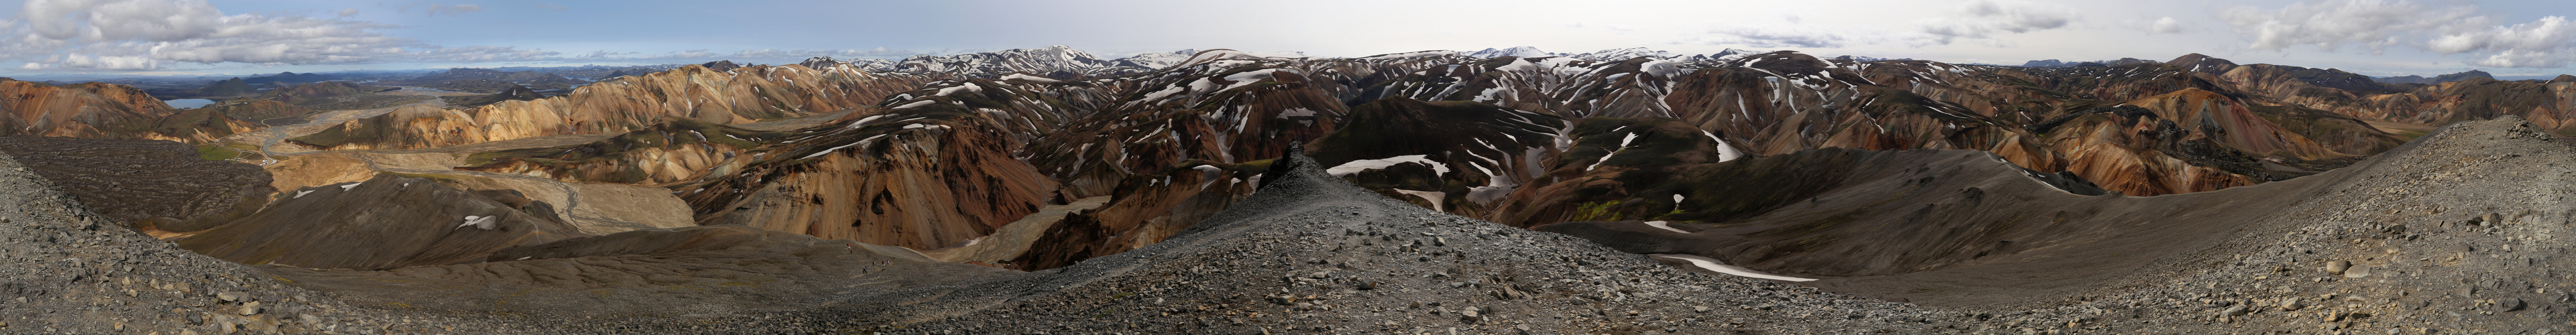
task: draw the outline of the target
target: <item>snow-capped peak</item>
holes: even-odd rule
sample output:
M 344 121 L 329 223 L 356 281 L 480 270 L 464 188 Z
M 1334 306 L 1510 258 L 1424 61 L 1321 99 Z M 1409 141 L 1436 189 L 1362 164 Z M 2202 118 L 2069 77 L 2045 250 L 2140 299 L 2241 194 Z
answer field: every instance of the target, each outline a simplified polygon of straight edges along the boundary
M 1609 49 L 1590 53 L 1574 54 L 1569 57 L 1580 59 L 1598 61 L 1619 61 L 1641 57 L 1647 57 L 1661 59 L 1669 59 L 1673 57 L 1672 53 L 1664 51 L 1650 49 L 1642 47 L 1633 47 L 1631 48 Z
M 1562 56 L 1558 54 L 1546 52 L 1530 46 L 1518 46 L 1502 49 L 1489 48 L 1473 52 L 1467 53 L 1466 56 L 1481 58 L 1492 58 L 1509 56 L 1526 58 Z
M 1199 51 L 1195 49 L 1184 49 L 1176 51 L 1163 53 L 1144 53 L 1125 58 L 1113 60 L 1121 66 L 1129 66 L 1148 69 L 1157 69 L 1166 68 L 1189 59 L 1192 55 L 1196 55 Z
M 1114 66 L 1114 62 L 1095 58 L 1091 54 L 1066 46 L 1056 45 L 1044 48 L 1028 49 L 1014 49 L 1001 51 L 943 56 L 920 55 L 905 59 L 895 66 L 900 71 L 919 73 L 946 73 L 970 76 L 989 77 L 1012 73 L 1053 73 L 1067 71 L 1078 73 L 1091 69 Z

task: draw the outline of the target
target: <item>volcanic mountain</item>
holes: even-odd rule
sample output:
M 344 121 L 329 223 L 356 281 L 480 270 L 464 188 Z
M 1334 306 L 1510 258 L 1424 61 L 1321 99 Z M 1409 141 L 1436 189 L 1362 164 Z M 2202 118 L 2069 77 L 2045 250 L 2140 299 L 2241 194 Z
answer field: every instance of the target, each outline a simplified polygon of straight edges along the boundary
M 98 83 L 59 85 L 0 79 L 0 135 L 21 134 L 52 136 L 133 139 L 158 139 L 194 143 L 207 143 L 222 137 L 259 128 L 257 124 L 241 121 L 217 112 L 200 109 L 178 110 L 132 86 Z
M 685 117 L 723 124 L 746 123 L 767 119 L 799 117 L 871 105 L 881 101 L 885 95 L 910 89 L 921 80 L 907 75 L 874 74 L 846 65 L 817 70 L 796 65 L 780 67 L 754 66 L 723 73 L 695 65 L 643 76 L 628 76 L 585 86 L 566 95 L 528 101 L 510 101 L 463 110 L 412 107 L 375 117 L 353 120 L 313 135 L 295 138 L 296 142 L 327 149 L 412 148 L 438 147 L 552 135 L 614 133 L 644 128 L 660 117 Z

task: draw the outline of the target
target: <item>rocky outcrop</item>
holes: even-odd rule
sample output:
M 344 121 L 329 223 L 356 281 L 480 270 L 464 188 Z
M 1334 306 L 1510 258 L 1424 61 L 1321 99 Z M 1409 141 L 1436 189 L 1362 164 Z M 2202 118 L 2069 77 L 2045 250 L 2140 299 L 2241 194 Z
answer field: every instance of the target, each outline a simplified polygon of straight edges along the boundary
M 129 139 L 156 139 L 195 143 L 210 143 L 218 138 L 262 128 L 260 126 L 206 110 L 177 110 L 132 86 L 98 83 L 58 85 L 0 79 L 0 135 L 24 134 L 51 136 Z
M 664 117 L 682 117 L 722 124 L 750 123 L 761 120 L 803 116 L 873 105 L 894 93 L 911 90 L 922 81 L 912 76 L 875 74 L 847 65 L 819 70 L 795 66 L 753 66 L 727 72 L 693 66 L 641 76 L 629 76 L 584 86 L 567 95 L 529 101 L 510 101 L 464 110 L 445 110 L 423 107 L 410 107 L 381 116 L 359 119 L 336 125 L 321 134 L 293 139 L 301 143 L 331 149 L 427 148 L 552 135 L 614 133 L 646 128 Z
M 515 246 L 539 244 L 581 235 L 575 228 L 495 199 L 422 179 L 383 174 L 366 181 L 306 188 L 288 192 L 257 214 L 177 239 L 179 246 L 214 257 L 246 264 L 275 264 L 311 268 L 378 270 L 415 266 L 481 262 L 496 251 Z
M 573 182 L 594 182 L 657 185 L 697 180 L 708 174 L 725 174 L 733 170 L 716 168 L 728 160 L 741 156 L 745 150 L 790 137 L 790 133 L 749 130 L 685 118 L 668 118 L 652 127 L 628 132 L 615 137 L 578 145 L 507 150 L 474 154 L 466 159 L 468 166 L 457 169 L 509 174 L 522 174 Z

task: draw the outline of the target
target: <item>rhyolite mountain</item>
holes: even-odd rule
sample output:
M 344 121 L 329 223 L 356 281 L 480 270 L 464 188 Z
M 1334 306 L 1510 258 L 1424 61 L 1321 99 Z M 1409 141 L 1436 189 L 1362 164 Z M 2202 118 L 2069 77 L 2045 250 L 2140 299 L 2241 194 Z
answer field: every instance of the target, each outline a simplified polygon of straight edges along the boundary
M 1114 66 L 1059 48 L 915 59 L 916 66 L 885 76 L 953 76 L 883 100 L 806 129 L 756 134 L 705 125 L 640 129 L 597 143 L 476 155 L 471 170 L 548 176 L 568 181 L 631 183 L 668 187 L 693 204 L 701 224 L 728 223 L 927 250 L 974 243 L 1039 208 L 1107 195 L 1108 203 L 1051 221 L 1048 233 L 1098 237 L 1035 245 L 1013 268 L 1038 269 L 1149 245 L 1250 194 L 1270 153 L 1302 140 L 1338 174 L 1386 195 L 1438 210 L 1519 226 L 1586 220 L 1724 219 L 1696 214 L 1688 185 L 1718 181 L 1692 167 L 1823 148 L 1983 150 L 2037 173 L 2132 196 L 2190 193 L 2280 181 L 2344 166 L 2405 141 L 2349 116 L 2299 104 L 2270 92 L 2359 89 L 2332 76 L 2286 75 L 2249 80 L 2251 68 L 2204 56 L 2101 67 L 2035 68 L 1956 65 L 1929 61 L 1824 59 L 1793 52 L 1728 55 L 1718 63 L 1639 57 L 1604 61 L 1567 57 L 1475 57 L 1442 50 L 1351 58 L 1270 57 L 1221 49 L 1199 51 L 1147 72 L 1110 76 L 1094 71 Z M 942 199 L 980 203 L 976 206 L 941 206 Z
M 0 79 L 0 135 L 26 134 L 30 135 L 130 139 L 161 139 L 194 144 L 209 143 L 226 136 L 263 127 L 215 111 L 202 109 L 175 109 L 140 89 L 129 86 L 94 82 L 60 85 Z
M 621 77 L 581 87 L 566 95 L 526 101 L 507 101 L 460 111 L 415 106 L 379 116 L 347 121 L 319 133 L 295 138 L 298 143 L 328 149 L 415 148 L 439 147 L 552 135 L 617 133 L 648 127 L 661 117 L 684 117 L 725 124 L 746 123 L 769 119 L 800 117 L 865 107 L 881 102 L 886 95 L 911 89 L 923 80 L 914 75 L 873 73 L 846 64 L 814 70 L 801 65 L 748 67 L 722 72 L 695 65 L 647 75 Z

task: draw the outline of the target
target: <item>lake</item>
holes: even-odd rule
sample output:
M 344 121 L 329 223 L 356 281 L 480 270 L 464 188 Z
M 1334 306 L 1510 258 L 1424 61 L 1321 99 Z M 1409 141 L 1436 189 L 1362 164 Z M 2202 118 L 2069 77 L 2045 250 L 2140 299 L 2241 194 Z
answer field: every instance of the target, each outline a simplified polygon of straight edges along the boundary
M 188 109 L 199 108 L 216 102 L 209 99 L 175 99 L 173 100 L 165 100 L 165 103 L 175 108 L 184 109 Z

